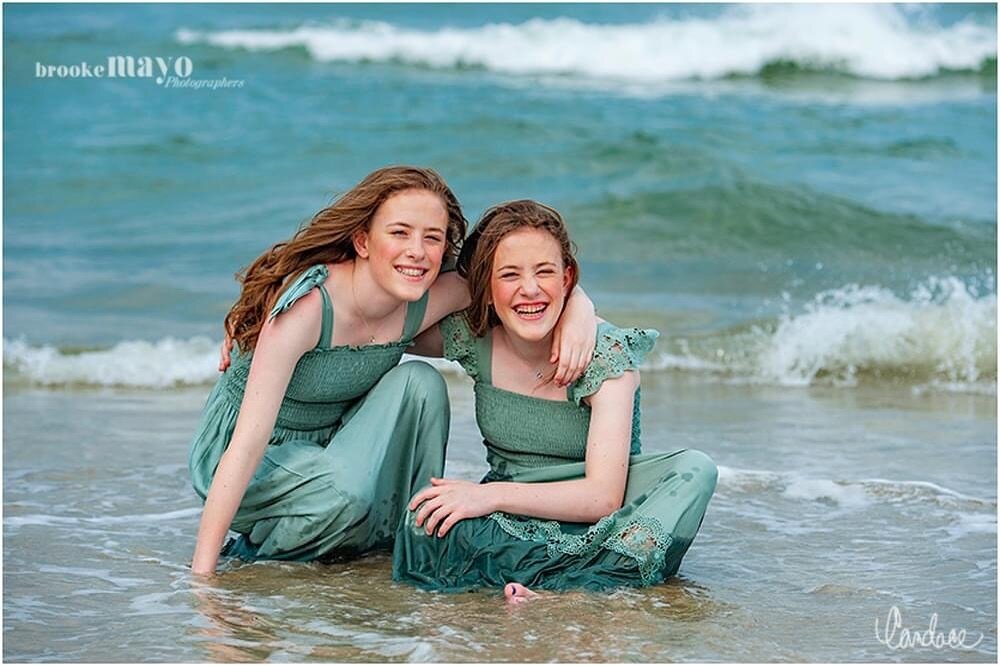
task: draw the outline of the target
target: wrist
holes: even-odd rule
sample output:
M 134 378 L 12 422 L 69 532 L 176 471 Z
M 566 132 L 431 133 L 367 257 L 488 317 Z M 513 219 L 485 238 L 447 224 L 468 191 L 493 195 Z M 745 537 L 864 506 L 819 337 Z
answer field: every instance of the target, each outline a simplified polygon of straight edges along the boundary
M 498 483 L 494 482 L 481 485 L 484 492 L 486 514 L 502 510 L 502 483 Z

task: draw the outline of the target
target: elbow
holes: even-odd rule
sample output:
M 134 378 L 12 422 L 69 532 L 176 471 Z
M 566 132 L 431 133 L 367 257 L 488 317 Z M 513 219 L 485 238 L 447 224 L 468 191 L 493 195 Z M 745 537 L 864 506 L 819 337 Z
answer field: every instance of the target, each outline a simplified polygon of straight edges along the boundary
M 622 508 L 624 500 L 624 491 L 617 493 L 608 493 L 595 497 L 592 506 L 592 513 L 589 521 L 595 522 L 610 515 L 618 510 Z

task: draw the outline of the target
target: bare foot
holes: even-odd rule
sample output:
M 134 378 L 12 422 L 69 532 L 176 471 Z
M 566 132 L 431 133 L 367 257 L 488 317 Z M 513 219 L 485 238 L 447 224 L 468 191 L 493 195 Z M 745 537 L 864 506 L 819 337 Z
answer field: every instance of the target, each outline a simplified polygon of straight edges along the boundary
M 506 600 L 509 604 L 517 604 L 525 602 L 538 596 L 539 595 L 522 585 L 517 583 L 510 583 L 505 585 L 504 592 Z

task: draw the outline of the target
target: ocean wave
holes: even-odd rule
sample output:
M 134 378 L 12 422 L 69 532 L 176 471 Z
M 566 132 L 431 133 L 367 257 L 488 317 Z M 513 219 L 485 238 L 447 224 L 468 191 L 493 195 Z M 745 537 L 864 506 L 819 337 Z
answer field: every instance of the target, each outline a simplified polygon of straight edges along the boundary
M 402 63 L 422 67 L 462 69 L 477 68 L 512 75 L 573 76 L 644 83 L 748 77 L 768 77 L 820 72 L 883 80 L 912 80 L 963 72 L 996 71 L 996 27 L 967 19 L 946 27 L 911 18 L 901 9 L 888 5 L 809 5 L 762 5 L 733 7 L 712 18 L 661 18 L 650 22 L 618 25 L 585 23 L 571 18 L 535 19 L 518 24 L 498 23 L 466 28 L 451 27 L 422 31 L 374 21 L 308 24 L 286 29 L 199 31 L 181 28 L 174 36 L 182 44 L 205 44 L 221 48 L 268 52 L 289 49 L 304 49 L 314 61 Z
M 642 371 L 705 375 L 727 381 L 795 387 L 817 385 L 847 387 L 886 381 L 910 386 L 914 392 L 996 394 L 996 293 L 981 294 L 956 277 L 930 277 L 904 297 L 880 286 L 850 285 L 819 293 L 797 313 L 788 313 L 771 322 L 698 338 L 671 337 L 666 329 L 655 354 L 641 367 Z M 158 389 L 210 384 L 216 380 L 219 342 L 203 336 L 180 341 L 170 337 L 155 341 L 130 340 L 106 349 L 85 351 L 33 345 L 24 339 L 4 340 L 5 379 L 43 386 L 113 386 Z M 460 365 L 449 360 L 420 358 L 448 376 L 465 377 Z M 419 358 L 406 355 L 404 361 Z
M 107 349 L 87 351 L 66 350 L 47 345 L 33 346 L 24 339 L 4 340 L 3 361 L 6 379 L 8 367 L 16 372 L 16 377 L 35 385 L 52 386 L 112 386 L 161 389 L 210 383 L 218 377 L 219 342 L 203 337 L 180 340 L 169 337 L 153 342 L 138 340 L 123 341 Z
M 903 297 L 884 287 L 852 284 L 819 293 L 800 312 L 783 314 L 773 325 L 763 325 L 703 339 L 676 339 L 669 342 L 674 348 L 659 360 L 660 367 L 682 371 L 715 373 L 757 382 L 791 386 L 827 385 L 854 386 L 867 381 L 894 381 L 911 385 L 917 392 L 959 392 L 996 394 L 996 293 L 980 294 L 957 277 L 931 277 Z
M 956 270 L 996 264 L 996 224 L 993 218 L 950 216 L 944 220 L 934 215 L 884 210 L 842 195 L 819 191 L 808 186 L 764 182 L 737 170 L 726 173 L 717 184 L 699 181 L 719 180 L 718 165 L 694 151 L 679 151 L 658 140 L 633 137 L 618 143 L 620 155 L 604 162 L 613 167 L 641 164 L 647 177 L 662 179 L 655 189 L 624 195 L 613 193 L 567 210 L 585 255 L 592 253 L 621 260 L 659 261 L 665 257 L 682 259 L 691 255 L 715 257 L 721 252 L 738 252 L 769 260 L 821 260 L 827 252 L 837 255 L 831 261 L 896 262 L 939 262 L 945 258 Z
M 112 387 L 154 389 L 168 389 L 212 384 L 220 377 L 217 370 L 221 341 L 199 336 L 184 340 L 168 337 L 155 341 L 135 340 L 123 341 L 109 348 L 92 350 L 62 349 L 49 345 L 33 345 L 24 339 L 4 340 L 3 361 L 6 380 L 48 387 Z M 402 361 L 419 360 L 429 363 L 445 374 L 466 376 L 458 363 L 440 358 L 425 358 L 405 354 Z
M 918 480 L 893 480 L 878 478 L 852 480 L 808 477 L 796 472 L 780 472 L 719 466 L 719 485 L 734 491 L 752 494 L 772 491 L 794 500 L 834 504 L 846 508 L 861 508 L 875 503 L 894 504 L 932 504 L 938 507 L 968 511 L 993 513 L 993 529 L 996 523 L 995 516 L 996 500 L 971 496 L 928 481 Z

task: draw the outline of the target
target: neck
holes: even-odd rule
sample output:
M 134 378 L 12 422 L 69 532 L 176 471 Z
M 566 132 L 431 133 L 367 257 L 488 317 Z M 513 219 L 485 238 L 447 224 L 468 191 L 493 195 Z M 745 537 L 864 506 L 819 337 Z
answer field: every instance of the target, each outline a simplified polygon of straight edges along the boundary
M 523 360 L 528 364 L 537 366 L 548 364 L 550 356 L 553 333 L 550 331 L 543 339 L 536 341 L 525 340 L 508 333 L 506 329 L 501 326 L 508 346 L 515 355 Z
M 381 288 L 371 274 L 369 261 L 365 259 L 354 258 L 351 272 L 353 304 L 356 310 L 366 319 L 370 321 L 381 319 L 387 316 L 394 311 L 402 304 L 401 300 Z

